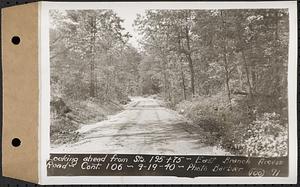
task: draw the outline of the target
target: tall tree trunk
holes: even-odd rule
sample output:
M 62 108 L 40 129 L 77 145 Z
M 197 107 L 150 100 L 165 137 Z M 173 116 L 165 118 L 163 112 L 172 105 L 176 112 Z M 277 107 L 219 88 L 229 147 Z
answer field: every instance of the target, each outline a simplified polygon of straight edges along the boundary
M 187 58 L 189 66 L 191 77 L 191 90 L 193 97 L 195 94 L 195 86 L 193 85 L 195 85 L 194 81 L 195 83 L 194 70 L 193 63 L 192 59 L 190 55 L 187 55 Z
M 167 81 L 167 77 L 165 69 L 163 72 L 164 82 L 164 97 L 167 98 L 168 96 L 168 92 Z
M 229 82 L 230 81 L 230 77 L 229 66 L 227 56 L 227 44 L 228 46 L 227 39 L 227 25 L 225 19 L 224 21 L 224 16 L 226 19 L 226 16 L 222 10 L 221 13 L 223 21 L 223 29 L 224 33 L 223 38 L 223 58 L 225 73 L 225 81 L 227 93 L 230 108 L 232 107 L 231 104 L 231 94 Z
M 251 87 L 252 85 L 252 92 L 255 93 L 256 91 L 256 62 L 252 61 L 251 76 L 251 81 L 252 79 L 251 83 L 252 81 Z
M 93 16 L 91 16 L 90 19 L 91 32 L 90 43 L 90 86 L 89 93 L 90 97 L 95 97 L 95 53 L 94 55 L 95 51 L 96 31 L 96 18 Z
M 225 81 L 227 93 L 229 104 L 231 108 L 231 95 L 230 86 L 229 84 L 230 78 L 228 66 L 227 55 L 226 46 L 224 46 L 223 57 L 224 64 L 225 74 Z
M 187 99 L 186 92 L 185 78 L 183 70 L 182 63 L 183 59 L 181 57 L 180 60 L 180 68 L 181 74 L 182 84 L 183 96 L 185 101 Z
M 110 77 L 108 72 L 106 75 L 106 83 L 105 87 L 106 85 L 105 92 L 105 99 L 108 99 L 109 87 L 109 85 Z
M 248 87 L 249 97 L 250 95 L 250 100 L 253 100 L 253 93 L 251 84 L 250 79 L 250 73 L 248 64 L 243 50 L 240 52 L 242 53 L 242 57 L 245 69 L 246 74 L 246 78 Z
M 182 83 L 183 95 L 185 101 L 187 99 L 186 90 L 185 78 L 182 65 L 183 61 L 183 57 L 181 56 L 180 59 L 180 67 L 181 75 Z M 178 48 L 181 49 L 181 32 L 178 32 Z M 181 52 L 180 54 L 181 55 Z
M 250 78 L 250 72 L 249 68 L 245 54 L 244 48 L 246 47 L 242 45 L 244 45 L 245 45 L 245 43 L 242 38 L 242 34 L 243 30 L 241 24 L 242 19 L 238 20 L 236 20 L 237 31 L 237 35 L 239 42 L 241 46 L 241 52 L 243 64 L 244 68 L 245 68 L 246 76 L 247 85 L 250 98 L 250 101 L 253 101 L 253 94 Z
M 183 93 L 184 99 L 185 101 L 187 99 L 186 92 L 186 90 L 185 79 L 183 70 L 181 70 L 181 74 L 182 84 Z
M 189 29 L 187 25 L 185 28 L 185 32 L 187 43 L 187 51 L 186 56 L 188 61 L 191 77 L 191 90 L 193 97 L 195 94 L 195 75 L 194 70 L 193 61 L 191 57 L 191 51 L 190 40 Z

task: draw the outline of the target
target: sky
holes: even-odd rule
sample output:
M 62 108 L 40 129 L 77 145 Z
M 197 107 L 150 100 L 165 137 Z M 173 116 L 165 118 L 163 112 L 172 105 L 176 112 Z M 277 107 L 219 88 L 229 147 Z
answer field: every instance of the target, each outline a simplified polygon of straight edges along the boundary
M 130 7 L 130 11 L 127 10 L 129 9 L 123 8 L 117 8 L 113 9 L 122 20 L 123 18 L 124 22 L 123 21 L 122 25 L 128 33 L 129 32 L 132 36 L 132 38 L 130 38 L 129 43 L 131 43 L 134 47 L 139 48 L 138 39 L 140 38 L 137 32 L 138 31 L 135 31 L 133 26 L 132 26 L 137 16 L 137 14 L 139 14 L 143 15 L 145 9 L 138 8 L 134 8 Z
M 132 37 L 129 39 L 129 43 L 133 45 L 132 46 L 138 49 L 140 47 L 138 43 L 138 41 L 141 37 L 139 36 L 137 31 L 134 30 L 133 23 L 137 16 L 137 14 L 139 14 L 143 15 L 146 9 L 141 8 L 137 7 L 130 7 L 130 11 L 128 11 L 128 8 L 121 7 L 119 8 L 114 8 L 112 9 L 120 18 L 124 20 L 124 21 L 122 24 L 122 25 L 128 33 L 129 32 Z M 54 27 L 54 24 L 50 24 L 50 27 Z M 52 22 L 51 15 L 50 17 L 50 23 Z M 64 12 L 63 10 L 62 12 Z

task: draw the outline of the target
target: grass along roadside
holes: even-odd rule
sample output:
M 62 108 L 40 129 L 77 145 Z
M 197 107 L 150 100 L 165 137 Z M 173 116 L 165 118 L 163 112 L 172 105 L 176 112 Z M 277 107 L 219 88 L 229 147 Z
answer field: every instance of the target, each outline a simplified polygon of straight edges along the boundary
M 58 98 L 51 102 L 51 117 L 50 134 L 50 138 L 51 146 L 56 146 L 69 143 L 73 143 L 78 141 L 81 135 L 77 131 L 80 126 L 84 124 L 89 124 L 105 120 L 107 119 L 107 116 L 112 115 L 118 112 L 124 108 L 115 102 L 109 101 L 104 102 L 100 102 L 94 99 L 90 99 L 85 101 L 81 100 L 76 101 L 68 100 L 64 101 L 62 98 Z

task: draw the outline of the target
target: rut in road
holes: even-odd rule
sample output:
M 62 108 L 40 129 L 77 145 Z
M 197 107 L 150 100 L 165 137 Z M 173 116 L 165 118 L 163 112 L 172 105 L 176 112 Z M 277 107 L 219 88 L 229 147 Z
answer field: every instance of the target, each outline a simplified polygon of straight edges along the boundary
M 79 142 L 72 144 L 68 144 L 52 149 L 51 152 L 87 153 L 102 153 L 135 154 L 211 154 L 218 154 L 223 155 L 228 153 L 215 147 L 206 145 L 202 142 L 205 139 L 204 134 L 201 128 L 189 124 L 186 119 L 175 111 L 169 109 L 163 106 L 160 100 L 149 98 L 136 97 L 122 112 L 116 115 L 112 116 L 107 120 L 98 123 L 82 126 L 78 131 L 83 137 Z

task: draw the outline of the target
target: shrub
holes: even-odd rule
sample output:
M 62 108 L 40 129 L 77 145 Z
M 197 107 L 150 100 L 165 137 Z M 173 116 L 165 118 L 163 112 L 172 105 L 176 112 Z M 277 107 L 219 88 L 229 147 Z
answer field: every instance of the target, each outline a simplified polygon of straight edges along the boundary
M 212 136 L 208 137 L 206 141 L 210 144 L 220 145 L 223 147 L 234 147 L 231 145 L 233 142 L 237 142 L 234 138 L 234 131 L 240 123 L 240 115 L 239 111 L 235 110 L 237 103 L 233 102 L 230 106 L 228 101 L 225 96 L 220 93 L 216 95 L 210 96 L 199 96 L 192 99 L 192 101 L 184 101 L 180 103 L 175 107 L 177 111 L 182 114 L 194 124 L 202 128 L 205 132 L 209 132 Z M 231 144 L 226 146 L 222 144 Z M 240 137 L 239 135 L 235 137 Z
M 287 156 L 288 148 L 288 132 L 287 125 L 281 124 L 280 115 L 275 113 L 265 113 L 260 117 L 259 117 L 248 126 L 248 129 L 244 136 L 245 140 L 243 145 L 244 149 L 244 154 L 251 156 L 262 156 L 267 157 L 276 156 L 274 157 L 281 156 Z
M 216 95 L 204 97 L 203 96 L 194 98 L 190 101 L 183 101 L 176 106 L 177 111 L 182 114 L 194 124 L 199 126 L 206 132 L 210 133 L 210 136 L 206 138 L 206 143 L 210 145 L 217 145 L 235 155 L 262 156 L 282 156 L 287 154 L 287 129 L 284 125 L 285 121 L 279 114 L 266 112 L 262 114 L 255 112 L 255 108 L 253 108 L 254 111 L 250 111 L 247 102 L 243 97 L 239 98 L 237 97 L 233 98 L 230 106 L 226 97 L 220 93 Z

